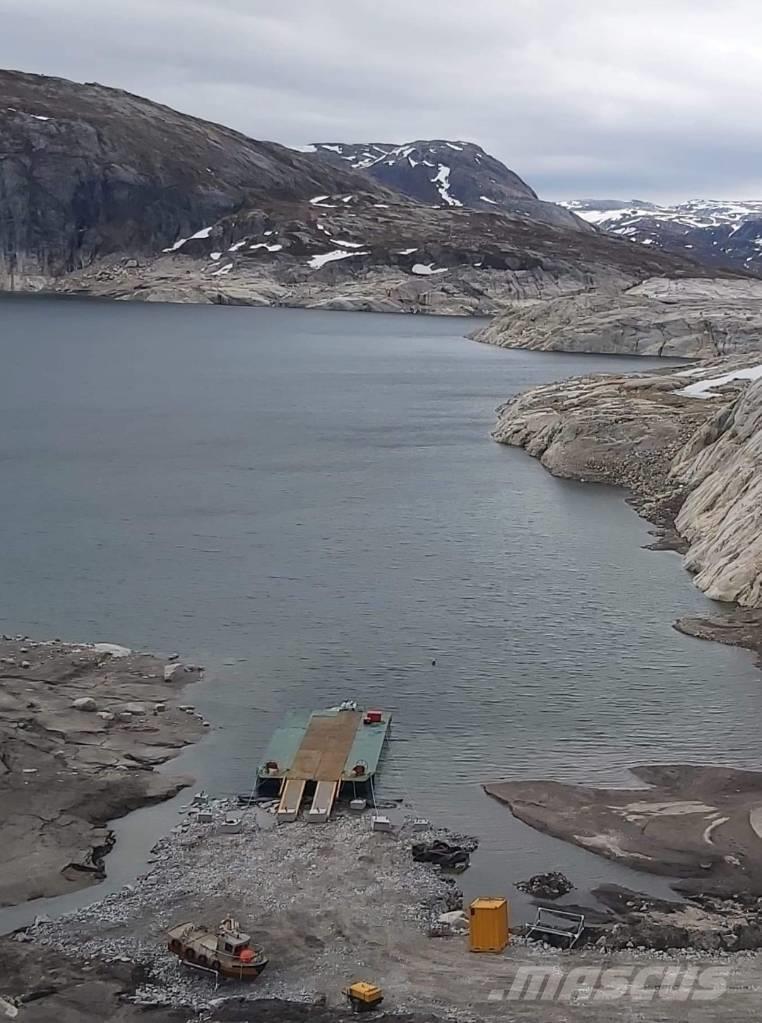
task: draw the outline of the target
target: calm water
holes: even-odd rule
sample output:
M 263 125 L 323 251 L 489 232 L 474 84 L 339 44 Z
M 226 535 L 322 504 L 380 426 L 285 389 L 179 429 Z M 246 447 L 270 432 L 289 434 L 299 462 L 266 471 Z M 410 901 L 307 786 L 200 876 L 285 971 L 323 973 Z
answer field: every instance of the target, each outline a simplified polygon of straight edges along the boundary
M 516 390 L 582 372 L 645 368 L 647 360 L 506 352 L 464 340 L 475 323 L 463 320 L 264 310 L 7 299 L 0 302 L 0 515 L 0 630 L 76 640 L 106 640 L 183 655 L 209 665 L 208 682 L 187 696 L 218 728 L 180 760 L 208 790 L 248 791 L 262 745 L 286 708 L 330 705 L 347 696 L 392 710 L 396 722 L 380 788 L 441 823 L 482 835 L 483 849 L 468 885 L 502 890 L 535 870 L 561 867 L 582 883 L 606 878 L 644 885 L 644 879 L 527 829 L 480 792 L 484 780 L 536 776 L 620 783 L 633 762 L 696 760 L 759 766 L 762 680 L 745 653 L 688 639 L 670 628 L 675 617 L 707 608 L 675 555 L 642 551 L 648 530 L 616 491 L 556 480 L 522 452 L 489 441 L 495 406 Z M 134 870 L 135 848 L 166 820 L 155 810 L 136 815 L 123 832 L 122 865 L 113 853 L 112 877 Z

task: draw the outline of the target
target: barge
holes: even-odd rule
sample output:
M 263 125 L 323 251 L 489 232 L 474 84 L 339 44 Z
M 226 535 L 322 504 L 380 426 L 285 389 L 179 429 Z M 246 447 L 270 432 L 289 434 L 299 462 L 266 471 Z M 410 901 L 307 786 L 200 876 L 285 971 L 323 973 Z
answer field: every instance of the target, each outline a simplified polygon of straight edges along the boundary
M 368 793 L 373 797 L 373 781 L 390 728 L 391 714 L 377 710 L 360 711 L 354 702 L 348 701 L 335 708 L 314 712 L 291 712 L 273 735 L 257 774 L 257 790 L 259 794 L 279 797 L 277 819 L 283 823 L 296 820 L 306 796 L 311 798 L 311 804 L 306 816 L 308 821 L 319 822 L 327 820 L 337 799 L 342 795 L 358 796 Z

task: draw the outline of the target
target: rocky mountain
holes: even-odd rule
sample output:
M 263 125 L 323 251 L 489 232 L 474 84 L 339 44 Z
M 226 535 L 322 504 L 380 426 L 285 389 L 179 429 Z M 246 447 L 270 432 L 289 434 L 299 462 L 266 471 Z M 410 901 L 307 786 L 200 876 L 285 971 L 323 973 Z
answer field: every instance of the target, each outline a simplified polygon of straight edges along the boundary
M 0 71 L 0 135 L 4 143 L 0 155 L 0 287 L 13 289 L 17 279 L 42 281 L 87 264 L 103 252 L 152 253 L 213 223 L 226 214 L 261 200 L 278 201 L 306 199 L 320 192 L 374 187 L 349 168 L 320 163 L 273 143 L 255 141 L 231 129 L 179 113 L 167 107 L 120 90 L 12 71 Z
M 663 206 L 636 200 L 571 200 L 561 204 L 581 218 L 602 230 L 669 252 L 684 255 L 706 266 L 735 268 L 748 272 L 762 274 L 762 200 L 733 201 L 694 200 L 671 206 Z
M 462 141 L 420 140 L 401 145 L 384 143 L 317 143 L 304 147 L 302 151 L 318 155 L 321 161 L 363 172 L 383 186 L 423 203 L 442 206 L 507 212 L 522 215 L 534 220 L 575 230 L 585 230 L 584 218 L 580 218 L 556 204 L 540 200 L 534 190 L 514 172 L 474 143 Z
M 436 194 L 403 195 L 369 174 L 361 159 L 326 159 L 318 154 L 302 154 L 178 112 L 121 90 L 10 71 L 0 73 L 0 127 L 5 145 L 0 157 L 0 287 L 9 290 L 57 290 L 127 299 L 287 305 L 390 311 L 494 314 L 514 301 L 584 293 L 594 289 L 620 291 L 652 277 L 695 276 L 696 266 L 683 259 L 603 234 L 559 207 L 539 203 L 530 187 L 477 148 L 458 143 L 423 143 L 382 163 L 390 175 L 401 158 L 411 172 L 419 156 L 426 184 Z M 462 184 L 459 167 L 484 164 L 480 173 Z
M 153 259 L 105 259 L 57 282 L 57 289 L 125 299 L 279 305 L 370 311 L 492 315 L 517 300 L 523 303 L 553 296 L 584 294 L 595 287 L 616 292 L 654 274 L 694 275 L 696 266 L 597 233 L 583 234 L 497 213 L 484 213 L 461 208 L 434 208 L 404 200 L 380 202 L 374 194 L 354 192 L 316 196 L 307 201 L 270 203 L 242 210 L 178 240 Z

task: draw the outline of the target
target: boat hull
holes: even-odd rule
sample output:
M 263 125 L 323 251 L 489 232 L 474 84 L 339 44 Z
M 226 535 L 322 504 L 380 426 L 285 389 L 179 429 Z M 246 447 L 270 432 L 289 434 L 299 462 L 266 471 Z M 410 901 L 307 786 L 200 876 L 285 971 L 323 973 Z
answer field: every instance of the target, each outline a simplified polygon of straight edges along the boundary
M 225 978 L 238 981 L 253 981 L 262 973 L 269 963 L 265 957 L 250 963 L 236 962 L 227 962 L 223 960 L 210 960 L 203 956 L 196 956 L 192 950 L 184 949 L 180 950 L 170 945 L 168 950 L 186 965 L 201 970 L 207 970 Z

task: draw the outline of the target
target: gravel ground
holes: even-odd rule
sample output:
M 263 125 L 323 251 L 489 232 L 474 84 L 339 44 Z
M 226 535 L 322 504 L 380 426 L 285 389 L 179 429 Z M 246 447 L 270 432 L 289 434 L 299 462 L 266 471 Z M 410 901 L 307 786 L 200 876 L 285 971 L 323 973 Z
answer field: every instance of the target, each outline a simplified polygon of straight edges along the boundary
M 365 972 L 377 974 L 374 951 L 398 941 L 402 933 L 415 942 L 423 939 L 441 912 L 461 906 L 462 896 L 454 880 L 430 865 L 413 863 L 409 849 L 413 842 L 443 836 L 443 832 L 414 832 L 409 825 L 392 834 L 371 832 L 369 817 L 338 816 L 322 826 L 301 822 L 278 826 L 266 808 L 242 810 L 223 799 L 208 802 L 215 820 L 209 824 L 197 823 L 191 807 L 185 822 L 155 847 L 153 869 L 134 884 L 87 907 L 52 922 L 42 922 L 27 933 L 37 942 L 78 956 L 108 962 L 132 961 L 145 968 L 147 980 L 137 996 L 148 1001 L 168 1001 L 203 1009 L 216 994 L 209 977 L 191 972 L 165 949 L 164 929 L 183 920 L 200 920 L 213 927 L 230 911 L 266 950 L 271 963 L 256 984 L 256 997 L 310 1000 L 324 995 L 334 1001 L 344 984 Z M 226 815 L 234 813 L 242 818 L 240 834 L 225 834 L 219 829 Z M 225 982 L 224 994 L 230 996 L 252 991 L 251 986 Z
M 156 846 L 151 872 L 120 892 L 56 921 L 43 921 L 16 939 L 35 942 L 14 946 L 34 959 L 45 948 L 65 952 L 87 968 L 130 972 L 133 1009 L 159 1021 L 183 1011 L 183 1018 L 243 1019 L 276 1000 L 283 1020 L 292 1018 L 297 1006 L 324 1007 L 339 1019 L 344 985 L 364 978 L 383 986 L 385 1013 L 408 1012 L 461 1021 L 502 1019 L 609 1023 L 613 1013 L 607 1001 L 504 1001 L 521 968 L 541 966 L 567 971 L 616 966 L 637 970 L 663 963 L 685 969 L 687 964 L 721 967 L 728 975 L 728 989 L 719 1002 L 673 1002 L 656 999 L 638 1005 L 634 1020 L 683 1023 L 689 1008 L 691 1021 L 758 1020 L 756 992 L 762 989 L 762 960 L 753 956 L 703 956 L 689 952 L 678 957 L 636 948 L 607 956 L 594 949 L 567 953 L 514 938 L 504 955 L 470 955 L 462 932 L 435 938 L 429 933 L 443 911 L 460 906 L 457 881 L 429 865 L 413 862 L 410 849 L 413 842 L 438 837 L 458 840 L 442 831 L 414 832 L 409 823 L 393 834 L 371 832 L 369 817 L 337 816 L 326 824 L 297 823 L 278 826 L 266 808 L 242 810 L 221 799 L 210 803 L 214 821 L 200 825 L 190 809 L 183 824 Z M 193 973 L 166 950 L 164 928 L 187 919 L 214 925 L 231 911 L 266 950 L 271 962 L 263 975 L 250 986 L 227 981 L 217 989 L 207 975 Z M 219 826 L 229 812 L 242 817 L 240 834 L 223 834 Z M 632 1010 L 630 1002 L 621 1002 L 613 1016 Z

